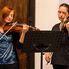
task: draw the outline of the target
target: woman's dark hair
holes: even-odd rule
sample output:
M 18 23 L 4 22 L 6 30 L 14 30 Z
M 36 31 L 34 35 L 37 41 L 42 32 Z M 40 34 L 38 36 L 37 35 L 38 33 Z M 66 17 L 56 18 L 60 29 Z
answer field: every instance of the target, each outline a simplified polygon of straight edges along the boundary
M 65 3 L 63 3 L 58 7 L 60 8 L 62 6 L 66 7 L 69 14 L 69 5 Z

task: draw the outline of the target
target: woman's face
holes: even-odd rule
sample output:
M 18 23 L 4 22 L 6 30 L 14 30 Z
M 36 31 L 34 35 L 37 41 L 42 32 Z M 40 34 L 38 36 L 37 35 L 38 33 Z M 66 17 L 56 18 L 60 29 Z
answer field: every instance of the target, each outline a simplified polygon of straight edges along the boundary
M 5 22 L 8 23 L 12 22 L 14 14 L 14 11 L 11 11 L 7 17 L 5 18 L 4 19 Z
M 66 19 L 69 15 L 66 7 L 62 6 L 60 8 L 59 6 L 58 14 L 59 20 L 63 22 L 64 18 L 66 17 Z

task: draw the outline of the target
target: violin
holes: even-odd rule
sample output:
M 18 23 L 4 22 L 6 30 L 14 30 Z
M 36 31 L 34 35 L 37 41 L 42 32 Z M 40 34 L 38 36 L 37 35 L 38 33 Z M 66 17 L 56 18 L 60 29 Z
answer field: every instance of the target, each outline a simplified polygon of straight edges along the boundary
M 4 31 L 6 31 L 0 39 L 2 39 L 4 35 L 6 35 L 10 30 L 10 32 L 13 31 L 20 33 L 21 30 L 23 30 L 23 25 L 21 24 L 15 24 L 17 23 L 16 21 L 13 25 L 11 24 L 7 24 L 4 28 L 3 26 Z M 30 26 L 28 27 L 33 29 L 33 31 L 40 31 L 40 29 L 35 27 Z
M 7 24 L 4 28 L 3 26 L 4 31 L 5 31 L 9 32 L 7 31 L 11 32 L 14 31 L 19 33 L 22 29 L 23 31 L 23 24 L 15 24 L 17 23 L 16 21 L 13 25 L 11 24 Z M 29 28 L 32 28 L 34 32 L 35 31 L 40 31 L 40 29 L 35 27 L 29 26 L 28 24 Z
M 60 29 L 60 31 L 65 28 L 64 25 L 64 24 L 69 22 L 69 15 L 66 19 L 66 16 L 63 21 L 63 23 Z

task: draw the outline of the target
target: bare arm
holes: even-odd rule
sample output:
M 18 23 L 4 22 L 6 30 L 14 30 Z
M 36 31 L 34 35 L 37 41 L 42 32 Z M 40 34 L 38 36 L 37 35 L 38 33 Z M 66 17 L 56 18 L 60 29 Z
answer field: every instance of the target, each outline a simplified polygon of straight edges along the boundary
M 19 42 L 22 43 L 24 42 L 25 34 L 29 29 L 29 26 L 27 25 L 23 25 L 23 30 L 20 37 Z

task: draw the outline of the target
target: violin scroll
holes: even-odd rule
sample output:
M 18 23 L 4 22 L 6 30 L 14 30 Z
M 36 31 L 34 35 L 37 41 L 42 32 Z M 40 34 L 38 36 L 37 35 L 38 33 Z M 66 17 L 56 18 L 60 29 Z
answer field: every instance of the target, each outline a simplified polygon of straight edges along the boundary
M 35 27 L 34 26 L 33 31 L 40 31 L 40 29 Z

